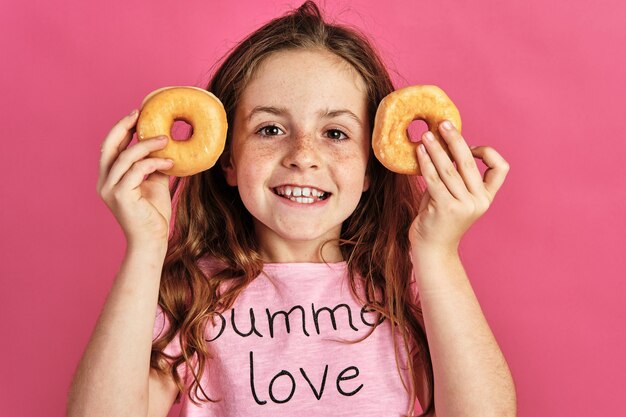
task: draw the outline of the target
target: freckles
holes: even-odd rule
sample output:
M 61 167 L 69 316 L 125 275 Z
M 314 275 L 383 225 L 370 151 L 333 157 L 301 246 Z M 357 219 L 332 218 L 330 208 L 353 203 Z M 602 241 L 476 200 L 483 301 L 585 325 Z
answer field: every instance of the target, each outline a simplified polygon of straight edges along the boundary
M 271 146 L 246 146 L 244 151 L 245 159 L 251 161 L 259 161 L 260 159 L 267 160 L 271 158 L 276 154 L 276 150 Z
M 335 149 L 331 152 L 332 158 L 340 164 L 345 165 L 351 165 L 350 169 L 354 169 L 356 165 L 362 165 L 363 170 L 365 170 L 368 161 L 369 155 L 367 151 L 363 152 L 361 149 L 349 148 L 344 149 Z
M 368 161 L 367 156 L 355 149 L 352 149 L 346 152 L 342 150 L 334 151 L 332 157 L 334 169 L 344 180 L 352 184 L 352 186 L 360 186 L 362 181 L 364 181 Z
M 275 152 L 268 148 L 261 147 L 261 148 L 254 149 L 254 150 L 249 153 L 250 159 L 253 163 L 259 163 L 271 159 Z
M 277 152 L 273 149 L 269 147 L 260 147 L 262 148 L 258 149 L 254 152 L 253 151 L 253 156 L 258 159 L 264 159 L 266 160 L 272 158 L 273 155 Z

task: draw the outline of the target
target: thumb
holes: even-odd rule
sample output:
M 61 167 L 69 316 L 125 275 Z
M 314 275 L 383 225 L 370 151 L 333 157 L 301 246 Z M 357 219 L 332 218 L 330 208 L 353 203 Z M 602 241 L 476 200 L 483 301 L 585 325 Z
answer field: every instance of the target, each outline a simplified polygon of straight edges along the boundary
M 145 180 L 148 181 L 153 182 L 159 185 L 161 185 L 169 188 L 169 182 L 170 176 L 159 171 L 154 171 L 154 172 L 148 175 Z

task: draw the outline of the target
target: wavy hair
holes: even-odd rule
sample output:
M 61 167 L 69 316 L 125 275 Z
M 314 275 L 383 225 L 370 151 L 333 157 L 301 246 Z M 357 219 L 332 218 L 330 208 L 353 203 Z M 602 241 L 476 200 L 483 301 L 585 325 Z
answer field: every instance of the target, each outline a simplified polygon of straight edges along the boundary
M 163 268 L 158 303 L 170 325 L 152 344 L 151 367 L 161 374 L 170 374 L 182 393 L 186 390 L 177 368 L 184 363 L 194 378 L 188 392 L 189 398 L 196 405 L 200 390 L 205 401 L 214 402 L 201 386 L 200 381 L 211 355 L 205 343 L 205 326 L 218 313 L 230 308 L 241 291 L 262 272 L 263 263 L 255 237 L 252 217 L 243 204 L 236 188 L 227 185 L 219 162 L 213 168 L 192 176 L 174 179 L 170 187 L 174 211 L 174 223 Z M 397 365 L 400 349 L 405 350 L 410 378 L 408 391 L 412 400 L 418 399 L 418 386 L 427 393 L 421 401 L 425 416 L 434 410 L 434 380 L 431 360 L 420 306 L 413 301 L 411 288 L 412 268 L 409 252 L 408 230 L 417 213 L 423 190 L 416 177 L 396 174 L 384 168 L 370 152 L 367 168 L 371 183 L 355 210 L 343 223 L 338 244 L 347 266 L 352 293 L 369 308 L 388 320 L 391 325 Z M 315 3 L 307 1 L 298 8 L 269 22 L 248 36 L 227 53 L 206 88 L 221 100 L 226 111 L 228 123 L 232 126 L 238 100 L 260 62 L 276 51 L 300 48 L 323 48 L 346 60 L 362 77 L 367 87 L 368 110 L 371 133 L 378 103 L 395 88 L 382 61 L 365 35 L 352 27 L 326 23 Z M 182 354 L 171 356 L 163 351 L 178 333 Z M 206 273 L 198 263 L 205 256 L 215 260 L 220 267 L 212 273 Z M 223 159 L 228 155 L 232 135 L 229 128 Z M 365 298 L 356 291 L 356 280 L 360 280 Z M 396 338 L 399 333 L 404 343 L 399 347 Z M 408 415 L 412 415 L 414 401 L 410 401 Z

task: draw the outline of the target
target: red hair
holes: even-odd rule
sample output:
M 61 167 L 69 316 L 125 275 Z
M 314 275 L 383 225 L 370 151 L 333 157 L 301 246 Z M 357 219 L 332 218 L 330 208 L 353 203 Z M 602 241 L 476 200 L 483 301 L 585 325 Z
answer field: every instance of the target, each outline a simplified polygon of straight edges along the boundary
M 171 188 L 175 211 L 173 232 L 170 237 L 160 287 L 159 304 L 170 324 L 169 330 L 152 343 L 151 368 L 171 375 L 181 391 L 186 392 L 177 368 L 185 362 L 194 379 L 188 394 L 191 401 L 198 405 L 192 394 L 199 399 L 198 391 L 202 392 L 205 401 L 213 401 L 199 383 L 210 356 L 204 338 L 205 327 L 215 314 L 231 307 L 239 294 L 263 269 L 250 213 L 245 208 L 236 189 L 227 185 L 219 163 L 213 168 L 193 176 L 174 179 Z M 340 249 L 347 264 L 353 294 L 371 309 L 388 319 L 394 335 L 400 332 L 404 346 L 395 346 L 397 359 L 400 348 L 405 350 L 411 377 L 408 389 L 412 399 L 417 399 L 417 387 L 424 387 L 426 394 L 424 416 L 434 409 L 432 364 L 420 309 L 411 296 L 412 268 L 408 230 L 416 215 L 423 192 L 416 178 L 387 171 L 371 153 L 367 168 L 371 183 L 352 215 L 343 223 L 339 241 Z M 394 90 L 389 74 L 375 50 L 364 35 L 348 27 L 326 23 L 314 2 L 307 1 L 299 8 L 266 24 L 243 40 L 229 52 L 206 87 L 221 100 L 226 110 L 229 126 L 233 125 L 236 105 L 251 76 L 261 61 L 276 51 L 300 48 L 323 48 L 346 60 L 362 77 L 367 87 L 368 111 L 372 131 L 377 107 L 382 98 Z M 208 274 L 199 267 L 198 261 L 206 256 L 217 261 L 224 267 L 215 273 Z M 170 357 L 162 351 L 173 339 L 178 331 L 182 354 Z M 365 290 L 363 295 L 358 295 L 355 284 L 360 279 Z M 230 129 L 223 158 L 228 156 L 231 139 Z M 222 292 L 220 287 L 226 282 L 228 289 Z M 412 415 L 412 402 L 407 414 Z

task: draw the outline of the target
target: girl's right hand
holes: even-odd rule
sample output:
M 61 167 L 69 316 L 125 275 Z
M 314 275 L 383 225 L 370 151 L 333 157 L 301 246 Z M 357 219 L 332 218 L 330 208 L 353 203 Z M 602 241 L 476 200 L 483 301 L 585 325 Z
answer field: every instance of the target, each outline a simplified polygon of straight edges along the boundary
M 163 244 L 167 245 L 172 208 L 169 186 L 169 176 L 156 170 L 172 168 L 174 162 L 161 158 L 147 157 L 152 152 L 165 147 L 168 139 L 150 138 L 128 147 L 134 132 L 138 114 L 137 109 L 117 123 L 108 134 L 102 145 L 97 191 L 114 215 L 121 226 L 129 245 Z

